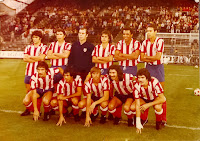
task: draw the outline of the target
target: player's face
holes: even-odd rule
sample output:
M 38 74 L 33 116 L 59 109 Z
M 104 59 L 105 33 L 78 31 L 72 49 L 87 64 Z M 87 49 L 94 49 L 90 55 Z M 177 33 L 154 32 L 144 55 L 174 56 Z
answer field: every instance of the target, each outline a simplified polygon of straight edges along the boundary
M 148 84 L 148 80 L 145 75 L 140 75 L 142 76 L 138 76 L 138 80 L 141 85 L 143 86 L 147 86 Z
M 117 81 L 118 79 L 117 71 L 114 69 L 110 69 L 109 71 L 109 75 L 111 79 Z
M 63 32 L 59 31 L 60 32 L 56 32 L 56 37 L 58 41 L 63 41 L 65 38 L 65 36 Z
M 37 70 L 39 77 L 45 77 L 46 76 L 46 72 L 47 72 L 45 68 L 41 67 L 38 67 Z
M 33 35 L 32 38 L 34 44 L 38 44 L 41 43 L 41 38 L 39 36 Z
M 70 81 L 74 78 L 70 75 L 69 71 L 68 73 L 64 73 L 64 76 L 63 76 L 66 82 L 72 82 Z
M 87 39 L 88 35 L 86 32 L 86 29 L 80 29 L 78 35 L 79 41 L 82 41 Z
M 102 34 L 101 37 L 101 42 L 104 43 L 109 43 L 109 36 L 106 34 Z
M 92 77 L 95 82 L 99 82 L 100 78 L 100 75 L 102 75 L 98 72 L 93 72 L 92 75 Z
M 156 37 L 156 35 L 157 31 L 154 31 L 154 28 L 150 27 L 148 27 L 147 30 L 147 38 L 150 39 Z
M 131 34 L 130 30 L 123 30 L 123 39 L 126 41 L 124 42 L 128 42 L 131 41 L 133 34 Z

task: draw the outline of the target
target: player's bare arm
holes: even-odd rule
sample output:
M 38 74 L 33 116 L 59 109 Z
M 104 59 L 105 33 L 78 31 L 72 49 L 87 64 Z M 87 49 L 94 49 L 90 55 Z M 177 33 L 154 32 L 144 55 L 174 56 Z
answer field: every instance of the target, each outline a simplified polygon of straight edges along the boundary
M 141 51 L 137 50 L 131 54 L 122 54 L 122 56 L 130 60 L 134 60 L 138 59 L 140 52 Z
M 62 99 L 63 95 L 61 94 L 59 94 L 58 96 L 58 100 L 59 112 L 59 116 L 60 114 L 59 120 L 56 125 L 58 126 L 62 126 L 63 121 L 65 123 L 66 123 L 65 119 L 63 115 L 63 100 L 59 100 Z
M 87 100 L 86 113 L 86 118 L 85 125 L 83 126 L 89 127 L 90 127 L 90 126 L 92 123 L 89 112 L 89 108 L 91 104 L 92 100 L 91 99 L 91 93 L 89 94 L 87 94 Z
M 122 56 L 122 52 L 121 54 L 119 50 L 116 50 L 115 53 L 114 57 L 116 61 L 122 61 L 127 60 L 127 58 Z
M 98 57 L 94 56 L 92 58 L 92 62 L 94 63 L 98 63 L 103 64 L 108 62 L 105 61 L 101 61 L 103 60 L 98 59 Z
M 38 56 L 30 56 L 30 59 L 37 61 L 44 61 L 46 56 L 45 54 L 41 54 Z
M 144 55 L 144 59 L 145 58 L 151 61 L 151 62 L 154 61 L 160 60 L 162 55 L 162 52 L 157 52 L 155 56 L 150 56 Z
M 66 50 L 64 50 L 63 53 L 53 53 L 54 56 L 59 57 L 59 59 L 64 58 L 68 58 L 70 54 L 70 51 Z
M 31 91 L 33 92 L 32 100 L 34 109 L 33 117 L 33 120 L 36 121 L 39 119 L 39 112 L 37 106 L 37 98 L 40 96 L 36 93 L 36 89 Z
M 64 96 L 59 100 L 64 100 L 75 97 L 81 96 L 82 92 L 82 87 L 77 87 L 77 92 L 69 96 Z
M 50 59 L 61 59 L 59 57 L 55 56 L 52 50 L 49 50 L 47 54 L 47 57 Z
M 142 131 L 143 127 L 141 123 L 140 117 L 141 113 L 140 108 L 140 99 L 136 99 L 135 101 L 136 113 L 136 133 L 141 134 L 141 129 Z

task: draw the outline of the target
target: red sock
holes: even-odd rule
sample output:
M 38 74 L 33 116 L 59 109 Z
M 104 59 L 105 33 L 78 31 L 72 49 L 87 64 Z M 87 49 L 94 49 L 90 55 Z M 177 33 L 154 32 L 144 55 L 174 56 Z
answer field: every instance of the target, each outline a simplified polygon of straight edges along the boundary
M 48 105 L 43 104 L 44 110 L 44 112 L 49 112 L 50 106 L 50 104 Z
M 33 105 L 32 101 L 29 105 L 24 105 L 27 107 L 25 108 L 32 112 L 34 111 Z
M 156 117 L 156 121 L 160 121 L 158 122 L 162 121 L 162 114 L 159 114 L 155 112 Z
M 141 111 L 141 119 L 144 120 L 148 119 L 148 114 L 149 108 L 147 109 L 142 113 Z
M 109 107 L 102 108 L 100 105 L 101 112 L 102 110 L 101 115 L 105 116 L 107 114 L 108 108 Z
M 98 106 L 96 106 L 93 111 L 93 114 L 96 115 L 98 114 Z
M 73 113 L 73 115 L 75 115 L 79 114 L 79 107 L 74 105 L 72 105 Z
M 166 101 L 165 101 L 162 106 L 163 110 L 162 119 L 163 120 L 167 122 L 166 116 L 167 106 Z
M 124 111 L 125 115 L 129 118 L 127 119 L 132 119 L 133 117 L 133 115 L 131 111 L 128 112 Z
M 116 108 L 116 111 L 112 114 L 116 117 L 121 118 L 121 114 L 122 106 L 121 104 L 120 106 Z

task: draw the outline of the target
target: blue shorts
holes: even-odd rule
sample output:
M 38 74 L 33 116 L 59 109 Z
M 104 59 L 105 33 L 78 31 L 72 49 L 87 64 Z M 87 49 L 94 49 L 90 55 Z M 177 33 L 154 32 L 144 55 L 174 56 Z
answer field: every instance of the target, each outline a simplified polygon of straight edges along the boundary
M 123 73 L 131 74 L 135 76 L 136 76 L 137 72 L 137 66 L 120 66 L 120 67 L 123 71 Z
M 104 75 L 108 74 L 108 69 L 101 69 L 101 74 Z
M 36 92 L 40 95 L 39 99 L 40 98 L 46 93 L 49 91 L 51 91 L 53 93 L 54 92 L 54 88 L 51 88 L 47 90 L 39 89 L 37 87 Z
M 132 94 L 125 95 L 121 94 L 118 94 L 116 91 L 114 96 L 118 98 L 122 103 L 125 103 L 128 98 L 130 98 L 134 99 Z
M 30 84 L 30 82 L 31 76 L 25 75 L 24 83 L 26 84 Z
M 146 67 L 150 74 L 152 76 L 158 79 L 160 83 L 161 82 L 164 82 L 165 81 L 164 70 L 164 65 L 163 64 L 157 65 L 151 65 L 147 64 Z
M 54 84 L 60 83 L 59 82 L 63 77 L 63 76 L 60 72 L 54 76 Z M 51 68 L 56 68 L 60 67 L 64 70 L 63 71 L 68 67 L 65 65 L 61 66 L 51 66 Z

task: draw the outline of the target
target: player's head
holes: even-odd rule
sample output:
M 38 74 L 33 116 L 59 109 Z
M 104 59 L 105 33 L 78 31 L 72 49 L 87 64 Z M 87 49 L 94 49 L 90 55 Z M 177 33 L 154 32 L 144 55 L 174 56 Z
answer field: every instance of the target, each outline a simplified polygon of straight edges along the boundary
M 85 28 L 80 28 L 78 34 L 79 41 L 86 41 L 88 36 L 88 30 Z
M 96 67 L 92 67 L 90 71 L 91 75 L 91 77 L 94 79 L 92 80 L 99 81 L 100 80 L 101 72 L 100 68 Z
M 130 42 L 133 36 L 133 32 L 130 27 L 127 27 L 123 28 L 123 32 L 122 30 L 123 34 L 123 38 L 125 41 L 126 42 Z
M 49 68 L 47 63 L 44 61 L 40 61 L 39 63 L 38 61 L 37 70 L 39 77 L 45 77 L 47 72 Z
M 70 80 L 73 80 L 76 76 L 76 74 L 73 68 L 71 67 L 67 67 L 64 71 L 63 75 L 64 79 L 68 82 L 70 82 Z
M 33 41 L 34 45 L 35 44 L 41 43 L 41 42 L 43 35 L 41 31 L 37 30 L 35 30 L 34 32 L 33 30 L 31 37 Z
M 123 79 L 123 72 L 120 67 L 119 65 L 111 65 L 108 69 L 109 78 L 112 82 L 112 80 L 119 81 L 117 80 L 122 81 Z
M 147 37 L 148 39 L 155 38 L 157 33 L 157 27 L 154 23 L 151 23 L 147 24 Z
M 66 36 L 65 30 L 60 28 L 56 30 L 56 39 L 59 41 L 64 41 L 64 40 Z
M 111 33 L 107 30 L 103 30 L 105 31 L 102 31 L 101 36 L 100 40 L 101 38 L 101 43 L 112 43 L 112 37 Z
M 148 84 L 148 81 L 151 81 L 151 76 L 149 72 L 146 68 L 143 68 L 139 70 L 138 69 L 137 74 L 138 82 L 142 85 Z

